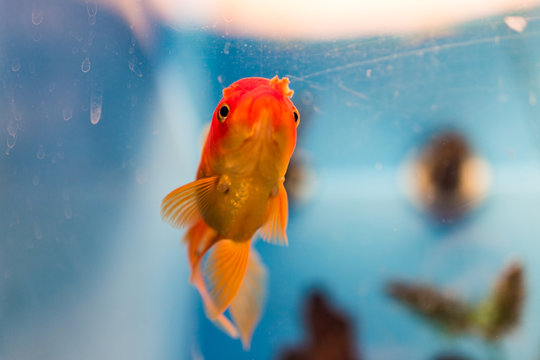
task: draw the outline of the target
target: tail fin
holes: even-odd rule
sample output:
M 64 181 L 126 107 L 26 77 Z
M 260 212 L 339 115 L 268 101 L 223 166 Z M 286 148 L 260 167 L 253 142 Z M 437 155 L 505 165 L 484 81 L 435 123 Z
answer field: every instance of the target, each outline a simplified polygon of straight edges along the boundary
M 202 299 L 207 317 L 232 338 L 241 338 L 244 349 L 248 351 L 253 332 L 260 318 L 266 295 L 266 269 L 257 252 L 249 246 L 251 241 L 238 242 L 227 239 L 218 239 L 218 234 L 201 219 L 190 227 L 184 238 L 188 244 L 188 255 L 192 271 L 190 281 L 197 289 Z M 223 314 L 228 307 L 233 321 Z
M 216 325 L 233 338 L 238 338 L 238 330 L 223 313 L 219 314 L 217 309 L 209 294 L 205 284 L 201 269 L 202 259 L 205 254 L 217 239 L 217 233 L 200 218 L 196 223 L 191 226 L 183 239 L 188 243 L 188 256 L 191 268 L 191 274 L 190 281 L 197 289 L 202 298 L 206 314 Z
M 266 287 L 267 271 L 258 254 L 255 249 L 251 249 L 249 256 L 246 273 L 240 288 L 236 296 L 233 300 L 229 308 L 232 318 L 238 329 L 244 350 L 249 350 L 252 335 L 256 326 L 260 319 L 266 296 Z

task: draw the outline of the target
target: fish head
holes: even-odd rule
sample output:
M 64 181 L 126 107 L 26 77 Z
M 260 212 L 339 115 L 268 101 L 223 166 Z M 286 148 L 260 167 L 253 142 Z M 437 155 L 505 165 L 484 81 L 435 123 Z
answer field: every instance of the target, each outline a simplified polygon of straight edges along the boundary
M 223 97 L 214 111 L 211 129 L 211 136 L 212 140 L 221 153 L 243 158 L 249 154 L 254 155 L 266 163 L 272 163 L 280 169 L 286 169 L 296 144 L 297 129 L 300 119 L 298 111 L 291 100 L 293 92 L 288 86 L 289 81 L 286 77 L 279 80 L 277 76 L 270 80 L 263 78 L 245 78 L 234 83 L 223 91 Z

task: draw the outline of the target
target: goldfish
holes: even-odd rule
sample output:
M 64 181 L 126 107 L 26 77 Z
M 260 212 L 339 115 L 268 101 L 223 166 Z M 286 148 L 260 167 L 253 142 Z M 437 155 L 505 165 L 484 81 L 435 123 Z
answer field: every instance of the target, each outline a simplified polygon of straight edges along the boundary
M 234 339 L 240 337 L 245 350 L 249 349 L 252 335 L 261 315 L 266 295 L 266 281 L 267 271 L 258 254 L 250 244 L 259 236 L 267 242 L 287 246 L 288 199 L 283 183 L 288 165 L 296 145 L 297 129 L 300 119 L 299 112 L 291 100 L 294 91 L 289 88 L 289 79 L 275 77 L 271 79 L 254 77 L 238 80 L 223 90 L 223 96 L 215 109 L 202 151 L 195 181 L 182 186 L 167 194 L 161 203 L 161 214 L 163 219 L 176 227 L 187 227 L 185 239 L 191 272 L 190 281 L 197 289 L 202 299 L 207 317 Z M 228 310 L 230 317 L 224 314 Z

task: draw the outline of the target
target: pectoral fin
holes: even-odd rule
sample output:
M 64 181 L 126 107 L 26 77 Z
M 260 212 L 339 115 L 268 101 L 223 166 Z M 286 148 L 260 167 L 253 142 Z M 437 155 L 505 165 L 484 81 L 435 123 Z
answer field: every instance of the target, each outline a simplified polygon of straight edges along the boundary
M 215 312 L 208 315 L 212 319 L 223 313 L 230 304 L 240 287 L 246 271 L 248 260 L 250 241 L 239 242 L 227 239 L 217 241 L 210 249 L 208 257 L 203 268 L 204 277 L 208 285 L 208 291 L 210 299 L 215 308 Z
M 183 227 L 194 223 L 200 215 L 200 210 L 203 210 L 208 204 L 208 196 L 215 187 L 218 177 L 210 177 L 200 179 L 182 186 L 169 193 L 163 200 L 161 204 L 161 217 L 175 227 Z
M 246 273 L 241 286 L 237 294 L 231 304 L 229 310 L 233 320 L 237 327 L 245 351 L 249 349 L 252 335 L 255 328 L 260 319 L 266 295 L 266 269 L 256 251 L 253 248 L 250 252 Z
M 288 245 L 288 241 L 286 233 L 286 229 L 288 218 L 288 203 L 287 194 L 283 184 L 281 183 L 278 187 L 278 191 L 277 195 L 270 198 L 269 201 L 267 213 L 267 219 L 264 225 L 259 230 L 259 234 L 265 241 L 281 245 Z

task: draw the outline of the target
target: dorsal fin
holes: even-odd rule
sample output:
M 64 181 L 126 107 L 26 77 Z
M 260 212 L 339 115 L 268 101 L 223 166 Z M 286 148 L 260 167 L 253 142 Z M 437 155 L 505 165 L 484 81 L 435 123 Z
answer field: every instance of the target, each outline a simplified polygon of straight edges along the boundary
M 278 92 L 287 97 L 292 97 L 294 93 L 294 91 L 290 89 L 288 85 L 290 82 L 288 78 L 286 77 L 281 78 L 283 79 L 279 79 L 277 75 L 270 80 L 270 86 L 272 87 Z

